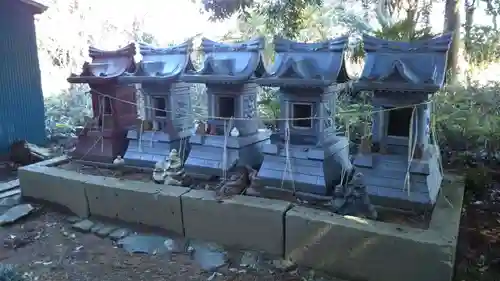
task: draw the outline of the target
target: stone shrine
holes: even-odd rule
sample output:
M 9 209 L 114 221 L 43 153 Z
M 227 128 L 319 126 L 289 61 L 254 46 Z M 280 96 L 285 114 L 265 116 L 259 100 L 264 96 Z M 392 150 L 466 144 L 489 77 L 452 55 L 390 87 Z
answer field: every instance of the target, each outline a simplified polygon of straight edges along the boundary
M 120 49 L 113 51 L 105 51 L 90 47 L 88 52 L 92 62 L 84 64 L 82 73 L 78 75 L 72 74 L 67 80 L 71 83 L 84 83 L 89 84 L 92 102 L 93 117 L 79 133 L 77 146 L 71 155 L 74 159 L 101 162 L 111 163 L 117 155 L 123 155 L 127 146 L 126 135 L 128 128 L 134 125 L 136 121 L 135 88 L 118 84 L 118 78 L 127 72 L 135 72 L 134 56 L 136 52 L 134 44 L 130 44 Z
M 349 80 L 345 67 L 344 58 L 344 51 L 347 41 L 346 36 L 328 41 L 319 43 L 301 43 L 279 38 L 275 38 L 274 42 L 276 55 L 274 64 L 255 82 L 263 86 L 280 87 L 280 119 L 278 123 L 278 132 L 271 137 L 272 143 L 263 146 L 264 160 L 257 176 L 260 185 L 275 187 L 282 187 L 296 191 L 324 195 L 332 195 L 333 187 L 340 182 L 342 167 L 350 166 L 348 153 L 349 149 L 348 140 L 343 137 L 336 136 L 336 131 L 334 118 L 337 92 L 343 89 L 343 83 Z
M 206 92 L 208 99 L 208 133 L 200 131 L 190 138 L 191 150 L 185 164 L 185 170 L 189 175 L 220 176 L 226 171 L 236 166 L 250 165 L 254 167 L 260 165 L 262 158 L 260 150 L 263 143 L 269 140 L 269 132 L 260 130 L 257 109 L 257 85 L 251 81 L 259 67 L 261 59 L 261 52 L 265 43 L 262 38 L 256 39 L 241 43 L 229 44 L 215 42 L 204 38 L 201 47 L 205 55 L 203 66 L 199 71 L 189 71 L 181 77 L 186 82 L 206 84 L 207 88 Z
M 164 160 L 169 154 L 172 149 L 176 149 L 184 160 L 189 151 L 188 139 L 191 133 L 192 124 L 191 115 L 190 84 L 178 81 L 180 76 L 187 68 L 192 68 L 189 57 L 193 44 L 189 41 L 176 46 L 165 48 L 158 48 L 143 44 L 139 44 L 142 60 L 138 64 L 136 72 L 120 77 L 119 81 L 124 84 L 140 84 L 144 98 L 145 120 L 136 127 L 128 131 L 129 144 L 124 157 L 128 165 L 142 167 L 153 167 L 156 162 Z
M 374 109 L 371 137 L 363 138 L 360 153 L 353 162 L 357 169 L 363 173 L 368 192 L 374 204 L 390 207 L 406 209 L 432 209 L 439 191 L 442 179 L 442 171 L 440 171 L 440 152 L 437 145 L 431 141 L 430 124 L 431 104 L 427 103 L 431 95 L 440 89 L 445 81 L 447 54 L 452 38 L 450 33 L 436 38 L 408 43 L 404 42 L 389 41 L 364 35 L 365 65 L 361 76 L 354 86 L 355 91 L 373 91 L 372 105 Z

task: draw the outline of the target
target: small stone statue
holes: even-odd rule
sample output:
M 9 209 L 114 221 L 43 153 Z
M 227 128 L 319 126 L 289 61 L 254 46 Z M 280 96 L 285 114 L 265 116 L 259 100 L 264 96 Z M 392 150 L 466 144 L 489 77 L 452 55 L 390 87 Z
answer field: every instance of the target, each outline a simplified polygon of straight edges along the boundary
M 180 158 L 176 149 L 172 149 L 169 155 L 169 160 L 168 160 L 165 172 L 166 176 L 164 183 L 166 185 L 174 185 L 183 186 L 187 184 L 187 178 L 183 166 L 182 159 Z
M 154 182 L 159 184 L 163 183 L 167 175 L 166 172 L 168 159 L 164 159 L 155 163 L 155 168 L 154 166 L 152 177 Z
M 117 155 L 115 159 L 113 161 L 113 167 L 116 171 L 115 175 L 119 177 L 122 176 L 123 176 L 125 168 L 125 161 L 122 157 L 121 155 Z
M 346 173 L 348 180 L 344 181 L 335 187 L 332 202 L 332 211 L 341 215 L 350 215 L 360 217 L 365 217 L 369 219 L 376 219 L 378 215 L 374 207 L 371 203 L 368 195 L 366 191 L 366 187 L 363 182 L 363 175 L 359 172 L 355 172 L 354 168 Z
M 235 127 L 233 127 L 230 132 L 230 136 L 233 137 L 238 137 L 240 135 L 239 130 Z
M 195 126 L 195 134 L 198 135 L 205 135 L 206 131 L 206 127 L 205 123 L 204 123 L 200 121 L 201 122 L 197 122 Z
M 225 198 L 231 196 L 242 194 L 251 184 L 254 176 L 257 173 L 250 166 L 244 166 L 246 167 L 241 167 L 241 171 L 237 174 L 233 174 L 228 180 L 224 182 L 220 189 L 216 193 L 219 198 Z

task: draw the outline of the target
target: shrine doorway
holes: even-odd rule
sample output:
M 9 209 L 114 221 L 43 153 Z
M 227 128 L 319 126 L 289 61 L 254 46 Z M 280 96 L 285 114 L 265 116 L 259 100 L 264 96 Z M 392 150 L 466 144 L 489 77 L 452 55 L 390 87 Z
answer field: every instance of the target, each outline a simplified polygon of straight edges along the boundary
M 410 131 L 410 125 L 411 119 L 413 112 L 413 107 L 408 107 L 406 108 L 396 108 L 398 109 L 390 108 L 386 108 L 389 110 L 387 116 L 388 116 L 387 125 L 387 136 L 404 137 L 409 137 Z

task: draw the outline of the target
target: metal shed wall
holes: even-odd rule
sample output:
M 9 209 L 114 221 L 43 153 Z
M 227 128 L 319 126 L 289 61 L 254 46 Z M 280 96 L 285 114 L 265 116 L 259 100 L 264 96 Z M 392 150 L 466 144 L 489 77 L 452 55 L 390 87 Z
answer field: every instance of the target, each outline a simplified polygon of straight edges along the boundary
M 23 140 L 40 145 L 46 142 L 44 114 L 44 104 L 41 83 L 41 77 L 38 59 L 34 20 L 33 14 L 35 10 L 31 6 L 16 0 L 1 0 L 0 5 L 0 154 L 7 152 L 10 144 L 14 141 Z

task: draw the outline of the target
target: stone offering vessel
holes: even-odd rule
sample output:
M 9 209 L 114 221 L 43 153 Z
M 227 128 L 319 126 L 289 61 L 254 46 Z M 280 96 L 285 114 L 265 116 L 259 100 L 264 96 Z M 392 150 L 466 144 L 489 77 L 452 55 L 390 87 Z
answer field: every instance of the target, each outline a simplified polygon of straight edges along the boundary
M 134 44 L 130 44 L 120 49 L 113 51 L 104 51 L 90 46 L 89 54 L 93 62 L 84 63 L 82 74 L 73 74 L 67 79 L 69 83 L 89 84 L 91 91 L 93 117 L 79 133 L 76 148 L 71 154 L 74 159 L 111 163 L 119 155 L 123 155 L 127 144 L 126 139 L 126 133 L 128 128 L 134 125 L 136 121 L 135 88 L 118 84 L 118 78 L 126 73 L 135 71 L 134 56 L 136 52 Z

